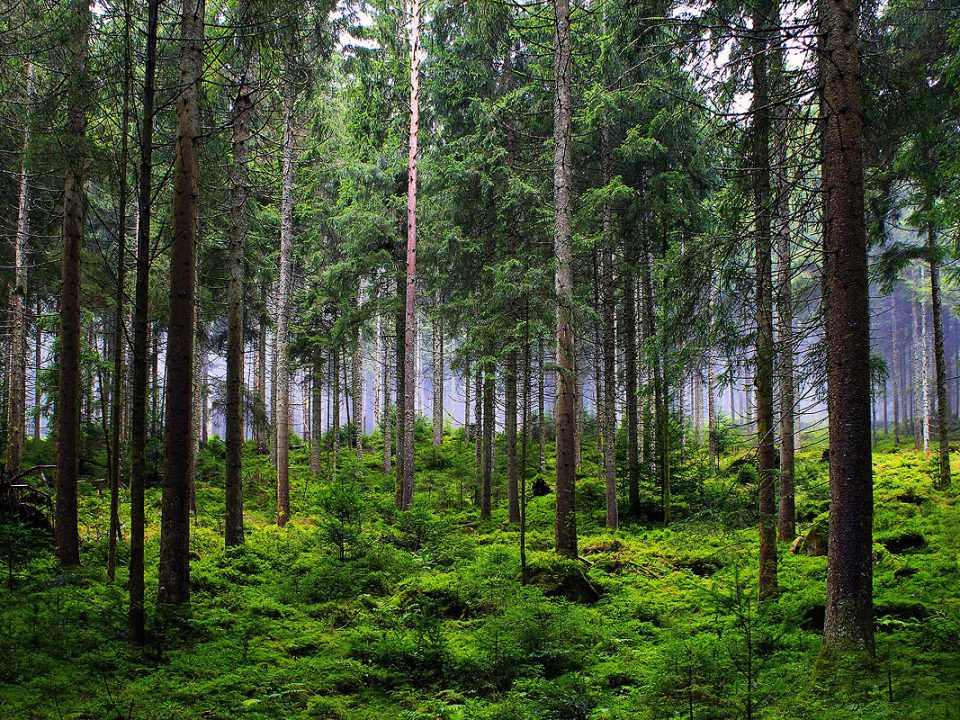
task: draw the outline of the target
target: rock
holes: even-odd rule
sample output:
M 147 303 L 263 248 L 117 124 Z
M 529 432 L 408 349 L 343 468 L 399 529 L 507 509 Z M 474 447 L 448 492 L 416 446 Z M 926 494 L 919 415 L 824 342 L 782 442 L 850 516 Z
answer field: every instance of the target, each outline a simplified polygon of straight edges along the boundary
M 922 548 L 927 546 L 927 542 L 923 535 L 915 532 L 904 532 L 897 535 L 890 536 L 886 538 L 878 539 L 877 542 L 885 548 L 890 553 L 899 555 L 907 551 Z
M 796 554 L 804 554 L 810 556 L 826 556 L 828 551 L 828 524 L 826 516 L 822 516 L 817 520 L 815 520 L 806 533 L 797 537 L 791 547 L 791 553 Z
M 891 620 L 900 621 L 921 621 L 927 618 L 929 611 L 923 603 L 907 601 L 894 601 L 886 603 L 880 603 L 875 606 L 875 617 L 877 621 L 877 628 L 882 632 L 891 632 L 896 629 L 896 625 L 887 621 Z
M 830 456 L 829 447 L 822 452 L 820 460 L 822 462 L 829 462 Z
M 900 494 L 896 498 L 899 502 L 918 506 L 922 505 L 926 500 L 926 498 L 916 492 L 916 490 L 911 488 Z

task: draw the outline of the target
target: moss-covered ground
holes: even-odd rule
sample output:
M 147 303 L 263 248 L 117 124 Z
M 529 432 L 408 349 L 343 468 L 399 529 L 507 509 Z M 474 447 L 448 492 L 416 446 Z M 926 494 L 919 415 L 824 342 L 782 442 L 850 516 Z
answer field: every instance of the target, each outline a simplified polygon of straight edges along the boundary
M 81 484 L 83 568 L 65 573 L 51 555 L 48 540 L 7 522 L 0 541 L 6 573 L 0 589 L 0 718 L 179 719 L 272 719 L 339 718 L 343 720 L 721 718 L 960 718 L 960 517 L 955 486 L 943 492 L 933 490 L 932 461 L 913 449 L 894 450 L 885 439 L 876 451 L 875 588 L 878 633 L 876 657 L 849 667 L 818 662 L 827 558 L 780 550 L 780 597 L 759 610 L 756 599 L 755 475 L 731 454 L 712 472 L 702 451 L 678 452 L 673 525 L 666 530 L 652 517 L 626 521 L 617 533 L 606 532 L 595 442 L 585 441 L 578 490 L 581 561 L 562 561 L 552 553 L 553 496 L 529 498 L 528 584 L 520 584 L 519 531 L 506 522 L 504 454 L 498 447 L 494 521 L 481 523 L 473 506 L 474 448 L 457 430 L 436 450 L 425 436 L 419 446 L 415 508 L 400 514 L 393 509 L 393 479 L 381 473 L 379 440 L 373 437 L 361 463 L 344 449 L 335 473 L 311 476 L 305 447 L 292 451 L 293 521 L 282 531 L 274 526 L 274 475 L 268 459 L 249 451 L 245 464 L 247 546 L 227 551 L 223 546 L 223 445 L 213 440 L 200 451 L 197 470 L 197 515 L 192 540 L 192 604 L 180 613 L 149 606 L 149 643 L 140 649 L 126 642 L 126 549 L 115 584 L 106 583 L 107 498 L 89 478 Z M 797 463 L 800 531 L 823 521 L 828 496 L 826 463 L 820 461 L 822 446 L 811 442 Z M 147 595 L 155 598 L 159 539 L 159 488 L 148 490 Z M 645 501 L 655 507 L 656 489 L 645 480 Z M 28 449 L 35 459 L 50 451 L 43 442 Z M 536 448 L 531 448 L 530 485 L 536 473 Z M 552 485 L 550 457 L 544 478 Z

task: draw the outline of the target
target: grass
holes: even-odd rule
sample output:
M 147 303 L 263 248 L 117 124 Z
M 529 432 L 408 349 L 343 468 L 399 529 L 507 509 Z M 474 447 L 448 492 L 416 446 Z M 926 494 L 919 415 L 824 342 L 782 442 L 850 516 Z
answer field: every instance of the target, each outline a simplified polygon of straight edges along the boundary
M 196 718 L 394 720 L 686 718 L 960 718 L 960 521 L 955 492 L 933 490 L 934 461 L 918 452 L 882 444 L 875 455 L 875 590 L 878 631 L 876 658 L 851 670 L 817 667 L 827 558 L 793 554 L 780 546 L 780 597 L 760 610 L 756 603 L 755 487 L 738 470 L 710 472 L 701 450 L 676 455 L 676 522 L 666 530 L 654 522 L 627 522 L 616 534 L 603 529 L 603 492 L 595 443 L 587 439 L 578 484 L 578 518 L 582 561 L 564 561 L 552 554 L 553 496 L 529 499 L 530 584 L 519 583 L 519 533 L 506 522 L 505 473 L 499 447 L 494 520 L 482 523 L 472 505 L 473 447 L 456 432 L 438 449 L 420 443 L 415 508 L 401 514 L 393 509 L 393 480 L 381 474 L 377 437 L 359 464 L 345 449 L 333 478 L 310 477 L 304 448 L 291 452 L 294 519 L 282 532 L 274 526 L 274 475 L 267 459 L 248 453 L 245 463 L 247 545 L 227 552 L 223 547 L 222 443 L 211 441 L 198 455 L 197 518 L 191 542 L 193 601 L 179 614 L 149 606 L 149 644 L 135 649 L 125 641 L 125 568 L 112 586 L 105 581 L 107 502 L 89 481 L 81 484 L 83 568 L 61 571 L 45 540 L 7 523 L 0 541 L 10 576 L 0 598 L 0 718 L 120 718 L 141 719 Z M 822 449 L 811 443 L 798 460 L 798 514 L 802 530 L 827 510 L 828 491 Z M 155 597 L 159 536 L 159 489 L 147 494 L 147 598 Z M 646 480 L 643 489 L 652 503 L 657 490 Z

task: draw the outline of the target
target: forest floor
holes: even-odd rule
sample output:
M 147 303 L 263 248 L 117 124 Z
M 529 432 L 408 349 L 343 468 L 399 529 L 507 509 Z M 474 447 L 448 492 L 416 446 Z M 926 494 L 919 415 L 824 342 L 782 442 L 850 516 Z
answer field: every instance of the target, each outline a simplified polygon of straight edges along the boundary
M 284 531 L 274 527 L 274 477 L 268 458 L 248 455 L 245 466 L 247 543 L 242 549 L 223 549 L 223 443 L 212 441 L 200 451 L 197 468 L 197 521 L 191 541 L 193 600 L 188 611 L 174 614 L 148 607 L 150 641 L 142 650 L 126 643 L 126 549 L 115 584 L 105 582 L 108 501 L 90 481 L 81 484 L 83 567 L 65 574 L 50 553 L 48 540 L 9 524 L 0 526 L 0 546 L 8 572 L 0 591 L 0 718 L 150 719 L 523 719 L 586 720 L 639 718 L 960 718 L 960 513 L 955 490 L 932 490 L 933 461 L 911 448 L 897 452 L 884 440 L 875 455 L 875 592 L 878 630 L 876 658 L 851 676 L 819 661 L 827 558 L 780 549 L 780 596 L 758 612 L 755 593 L 757 544 L 754 469 L 726 456 L 719 472 L 709 470 L 703 452 L 689 452 L 675 476 L 675 522 L 666 530 L 653 520 L 628 522 L 614 535 L 604 529 L 603 491 L 595 446 L 587 442 L 577 490 L 581 561 L 559 560 L 552 551 L 553 495 L 529 500 L 528 584 L 519 583 L 519 532 L 506 522 L 503 453 L 498 450 L 494 522 L 480 522 L 469 500 L 474 482 L 474 448 L 457 432 L 436 450 L 425 436 L 418 446 L 417 500 L 412 511 L 393 510 L 393 481 L 379 470 L 381 453 L 375 437 L 361 464 L 344 449 L 333 481 L 310 476 L 305 449 L 292 452 L 293 520 Z M 800 530 L 822 523 L 827 506 L 827 469 L 814 444 L 800 455 L 797 474 Z M 159 539 L 159 488 L 148 490 L 147 595 L 155 598 Z M 51 451 L 44 442 L 28 449 L 34 460 Z M 543 477 L 552 485 L 552 457 Z M 644 485 L 653 507 L 655 488 Z

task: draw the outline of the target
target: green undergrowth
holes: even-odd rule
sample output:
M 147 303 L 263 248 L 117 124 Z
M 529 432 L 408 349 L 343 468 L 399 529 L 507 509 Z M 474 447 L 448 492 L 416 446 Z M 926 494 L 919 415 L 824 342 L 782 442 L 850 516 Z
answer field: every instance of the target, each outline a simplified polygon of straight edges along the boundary
M 955 490 L 933 491 L 933 461 L 910 449 L 876 453 L 875 582 L 878 633 L 876 656 L 851 668 L 819 663 L 827 558 L 780 550 L 780 596 L 760 609 L 756 600 L 755 472 L 732 452 L 713 473 L 703 453 L 690 449 L 676 461 L 674 524 L 664 530 L 653 511 L 612 533 L 604 529 L 603 491 L 595 445 L 586 441 L 578 483 L 580 560 L 561 559 L 552 552 L 553 496 L 529 497 L 526 584 L 520 582 L 519 532 L 506 522 L 503 453 L 498 449 L 494 521 L 482 523 L 472 505 L 474 447 L 456 432 L 440 448 L 418 445 L 417 501 L 402 513 L 393 508 L 393 478 L 382 475 L 377 437 L 360 462 L 345 448 L 335 470 L 327 457 L 320 478 L 309 473 L 307 450 L 295 441 L 291 457 L 293 520 L 283 531 L 273 526 L 275 477 L 268 459 L 249 452 L 244 465 L 247 539 L 244 548 L 223 549 L 223 445 L 213 440 L 198 454 L 197 517 L 191 542 L 193 600 L 186 610 L 148 608 L 149 642 L 135 649 L 126 642 L 126 549 L 114 585 L 105 582 L 107 500 L 92 481 L 81 483 L 83 568 L 65 573 L 51 556 L 46 539 L 10 523 L 2 525 L 2 549 L 6 570 L 0 602 L 0 718 L 178 719 L 183 718 L 578 720 L 625 718 L 960 718 L 960 521 Z M 800 530 L 821 521 L 829 506 L 823 449 L 812 445 L 800 454 L 797 475 Z M 155 596 L 159 533 L 159 489 L 147 493 L 147 597 Z M 644 478 L 644 507 L 656 508 L 656 487 Z M 536 450 L 531 449 L 531 486 L 537 470 Z M 552 457 L 542 477 L 552 486 Z

